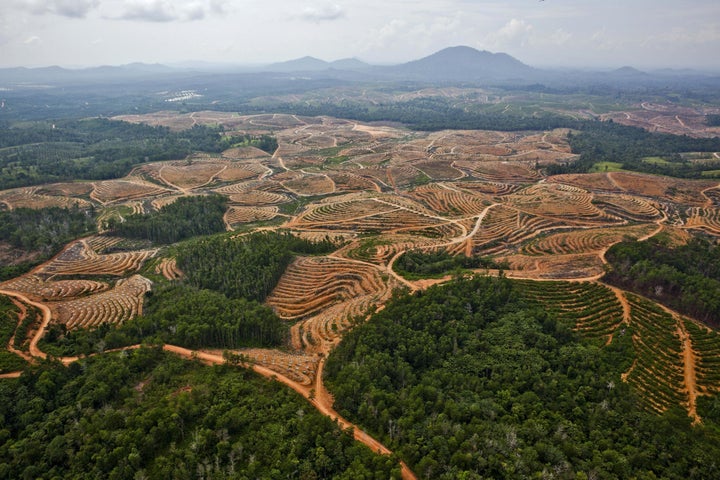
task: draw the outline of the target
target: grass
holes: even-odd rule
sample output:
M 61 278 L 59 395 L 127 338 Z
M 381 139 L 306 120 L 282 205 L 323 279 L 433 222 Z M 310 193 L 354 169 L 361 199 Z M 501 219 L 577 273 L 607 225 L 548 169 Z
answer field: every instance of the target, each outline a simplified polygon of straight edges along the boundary
M 338 156 L 330 157 L 326 158 L 323 164 L 324 165 L 340 165 L 350 159 L 347 155 L 340 155 Z
M 622 163 L 616 162 L 598 162 L 593 165 L 589 172 L 590 173 L 614 172 L 625 171 L 622 167 Z
M 665 159 L 661 157 L 655 156 L 651 156 L 653 157 L 645 157 L 641 160 L 645 163 L 655 165 L 667 165 L 671 162 L 669 162 Z
M 720 177 L 720 169 L 718 170 L 706 170 L 701 172 L 702 177 L 708 177 L 715 178 Z

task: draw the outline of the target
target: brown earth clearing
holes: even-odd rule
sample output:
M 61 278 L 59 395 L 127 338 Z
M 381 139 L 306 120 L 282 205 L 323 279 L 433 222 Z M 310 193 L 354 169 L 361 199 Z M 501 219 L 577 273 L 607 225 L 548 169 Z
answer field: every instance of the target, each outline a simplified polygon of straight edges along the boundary
M 320 411 L 349 426 L 332 408 L 332 399 L 321 383 L 324 358 L 349 330 L 372 309 L 381 308 L 398 286 L 416 290 L 450 279 L 410 281 L 399 276 L 392 266 L 404 251 L 418 250 L 480 255 L 508 263 L 507 277 L 524 280 L 529 298 L 553 300 L 559 315 L 575 318 L 577 332 L 609 341 L 632 323 L 637 361 L 624 377 L 646 400 L 647 409 L 662 411 L 679 404 L 697 421 L 696 397 L 720 393 L 720 365 L 707 353 L 720 344 L 720 335 L 649 301 L 601 284 L 607 248 L 626 238 L 645 240 L 662 231 L 681 244 L 697 230 L 720 238 L 720 209 L 717 182 L 685 180 L 623 172 L 545 176 L 543 166 L 572 159 L 564 130 L 536 132 L 447 131 L 428 133 L 325 117 L 312 118 L 270 114 L 247 116 L 215 112 L 159 113 L 121 118 L 179 129 L 200 123 L 225 125 L 226 131 L 273 133 L 280 144 L 273 156 L 254 149 L 232 149 L 214 157 L 202 156 L 138 166 L 127 178 L 89 183 L 58 184 L 0 192 L 0 199 L 9 209 L 19 205 L 94 204 L 103 218 L 156 209 L 184 195 L 218 193 L 227 197 L 226 228 L 284 230 L 305 238 L 337 240 L 337 250 L 327 255 L 295 258 L 266 302 L 292 325 L 290 342 L 285 350 L 239 349 L 258 373 L 279 380 L 307 397 Z M 105 253 L 118 240 L 103 235 L 73 241 L 61 253 L 28 274 L 0 284 L 0 293 L 41 310 L 43 322 L 31 342 L 30 356 L 45 357 L 36 344 L 50 322 L 77 328 L 122 322 L 141 312 L 143 296 L 153 285 L 139 273 L 148 260 L 156 275 L 172 280 L 183 277 L 170 253 L 153 249 Z M 167 345 L 165 349 L 210 363 L 223 363 L 222 352 L 195 352 Z M 388 450 L 356 427 L 356 438 L 384 452 Z M 691 126 L 690 113 L 668 112 Z M 674 347 L 657 355 L 663 344 Z

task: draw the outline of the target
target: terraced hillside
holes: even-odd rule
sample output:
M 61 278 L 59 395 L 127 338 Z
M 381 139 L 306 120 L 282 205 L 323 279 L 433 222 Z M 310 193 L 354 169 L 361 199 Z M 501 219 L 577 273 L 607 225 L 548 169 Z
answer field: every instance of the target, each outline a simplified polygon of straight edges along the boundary
M 451 278 L 410 281 L 394 272 L 393 262 L 407 250 L 446 251 L 454 255 L 481 255 L 510 266 L 503 274 L 518 280 L 525 299 L 543 308 L 581 335 L 609 345 L 619 335 L 632 335 L 636 361 L 623 377 L 639 394 L 648 410 L 660 412 L 679 405 L 698 422 L 697 398 L 720 393 L 720 335 L 696 322 L 667 311 L 648 300 L 599 283 L 605 269 L 605 250 L 626 238 L 643 241 L 663 231 L 720 236 L 715 183 L 705 180 L 679 180 L 620 172 L 545 177 L 545 166 L 573 160 L 564 131 L 503 133 L 482 131 L 418 132 L 327 117 L 308 118 L 289 115 L 236 116 L 207 113 L 193 116 L 193 122 L 219 122 L 236 131 L 275 134 L 280 144 L 272 156 L 253 148 L 233 148 L 217 156 L 203 155 L 137 166 L 127 178 L 72 184 L 57 184 L 0 192 L 3 208 L 79 205 L 98 209 L 100 223 L 135 213 L 150 213 L 184 196 L 218 193 L 229 200 L 224 219 L 228 231 L 279 230 L 304 238 L 334 240 L 338 249 L 329 255 L 296 257 L 265 302 L 293 327 L 287 350 L 248 349 L 236 351 L 267 375 L 273 375 L 302 392 L 322 397 L 322 368 L 325 356 L 342 339 L 342 334 L 386 302 L 397 287 L 416 291 Z M 152 289 L 152 281 L 181 281 L 183 274 L 177 267 L 172 250 L 149 245 L 129 246 L 103 234 L 70 243 L 59 255 L 25 275 L 0 284 L 0 290 L 28 307 L 43 309 L 45 324 L 60 323 L 73 330 L 126 321 L 142 312 L 143 296 Z M 165 115 L 124 117 L 182 129 L 188 117 Z

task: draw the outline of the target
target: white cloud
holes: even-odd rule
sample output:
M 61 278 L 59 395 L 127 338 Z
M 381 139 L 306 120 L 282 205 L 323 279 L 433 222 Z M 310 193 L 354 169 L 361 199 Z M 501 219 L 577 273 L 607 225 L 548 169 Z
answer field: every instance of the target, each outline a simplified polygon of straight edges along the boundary
M 163 23 L 165 22 L 202 20 L 211 14 L 221 14 L 226 12 L 227 0 L 131 0 L 123 2 L 121 13 L 115 19 Z
M 14 7 L 31 13 L 36 15 L 49 14 L 53 14 L 71 18 L 83 18 L 87 16 L 89 12 L 97 8 L 100 4 L 100 0 L 10 0 L 10 5 Z
M 313 22 L 332 21 L 345 17 L 345 12 L 338 4 L 324 4 L 326 5 L 309 6 L 305 7 L 296 17 L 300 19 Z
M 513 46 L 524 46 L 527 44 L 534 27 L 522 19 L 513 18 L 498 30 L 487 35 L 484 40 L 484 44 L 488 46 L 492 49 L 502 49 Z
M 560 27 L 553 32 L 548 37 L 551 44 L 558 45 L 563 45 L 567 43 L 573 36 L 571 33 L 567 32 Z
M 26 45 L 36 45 L 41 43 L 41 41 L 40 37 L 34 35 L 25 39 L 22 43 Z

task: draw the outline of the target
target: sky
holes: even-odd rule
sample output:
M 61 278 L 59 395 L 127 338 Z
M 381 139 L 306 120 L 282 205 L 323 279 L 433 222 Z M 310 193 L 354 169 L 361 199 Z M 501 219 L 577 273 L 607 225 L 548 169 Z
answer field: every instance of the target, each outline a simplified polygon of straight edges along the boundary
M 268 64 L 309 55 L 329 61 L 352 56 L 374 64 L 398 63 L 417 59 L 449 46 L 464 45 L 494 52 L 505 52 L 530 65 L 540 67 L 616 68 L 629 65 L 641 69 L 664 68 L 698 68 L 720 72 L 720 0 L 518 0 L 496 1 L 470 0 L 140 0 L 0 0 L 0 67 L 58 65 L 68 67 L 125 64 L 135 62 L 170 64 L 191 61 L 248 65 Z

